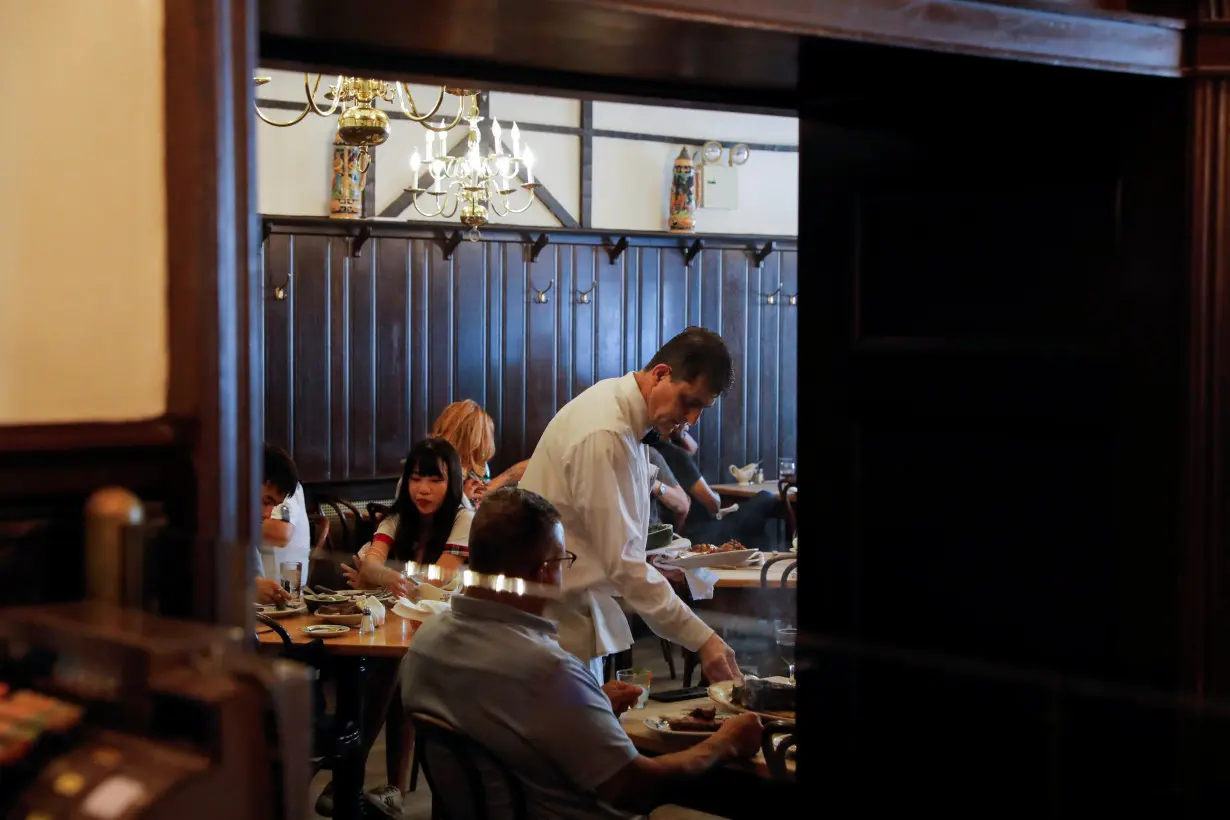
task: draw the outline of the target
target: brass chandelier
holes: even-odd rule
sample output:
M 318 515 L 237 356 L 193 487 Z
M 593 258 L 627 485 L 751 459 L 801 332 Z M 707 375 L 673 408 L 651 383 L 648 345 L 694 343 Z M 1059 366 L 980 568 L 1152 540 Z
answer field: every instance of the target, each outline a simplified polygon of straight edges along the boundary
M 522 144 L 519 130 L 514 122 L 511 132 L 511 153 L 505 152 L 500 123 L 493 119 L 490 130 L 492 151 L 484 156 L 481 147 L 480 116 L 476 96 L 472 94 L 464 106 L 464 117 L 469 125 L 465 154 L 456 157 L 447 155 L 445 127 L 432 127 L 426 136 L 426 158 L 415 149 L 409 162 L 416 186 L 405 190 L 412 195 L 411 201 L 417 213 L 429 218 L 442 216 L 450 219 L 460 211 L 460 222 L 471 229 L 467 235 L 472 242 L 481 239 L 479 228 L 488 223 L 491 214 L 501 217 L 526 211 L 536 199 L 536 191 L 541 185 L 533 181 L 534 154 L 528 145 Z M 433 180 L 429 188 L 417 188 L 420 171 L 425 168 Z M 519 189 L 528 193 L 523 206 L 512 206 L 512 197 Z M 422 195 L 434 197 L 434 203 L 426 210 L 418 204 Z M 514 179 L 525 173 L 525 181 L 519 184 Z M 439 149 L 432 148 L 438 134 Z
M 369 149 L 383 144 L 390 136 L 390 117 L 376 106 L 377 101 L 397 102 L 403 114 L 409 119 L 433 131 L 446 131 L 457 125 L 462 119 L 467 99 L 473 99 L 477 90 L 441 86 L 435 104 L 426 112 L 420 112 L 407 83 L 339 75 L 336 82 L 323 96 L 329 103 L 326 108 L 315 101 L 321 81 L 321 74 L 312 83 L 309 73 L 304 73 L 305 108 L 290 121 L 282 122 L 271 119 L 256 105 L 256 113 L 260 120 L 275 127 L 289 127 L 297 124 L 313 113 L 322 117 L 328 117 L 339 111 L 337 134 L 343 144 L 361 148 L 361 171 L 370 163 Z M 440 110 L 446 93 L 459 98 L 457 115 L 447 125 L 443 120 L 436 126 L 427 121 Z M 271 82 L 271 77 L 255 77 L 254 82 L 257 87 Z

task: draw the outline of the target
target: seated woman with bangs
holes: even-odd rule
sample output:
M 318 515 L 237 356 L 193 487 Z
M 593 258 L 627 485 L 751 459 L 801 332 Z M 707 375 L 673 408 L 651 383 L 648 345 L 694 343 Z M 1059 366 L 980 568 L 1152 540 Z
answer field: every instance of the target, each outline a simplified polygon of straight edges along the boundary
M 392 510 L 381 522 L 371 542 L 363 547 L 356 557 L 358 568 L 342 565 L 350 586 L 357 588 L 384 588 L 401 597 L 418 597 L 409 592 L 414 584 L 400 571 L 406 562 L 412 561 L 421 565 L 438 565 L 447 579 L 429 581 L 439 587 L 467 562 L 469 529 L 474 514 L 463 502 L 464 473 L 457 450 L 442 438 L 427 438 L 415 445 L 407 455 Z

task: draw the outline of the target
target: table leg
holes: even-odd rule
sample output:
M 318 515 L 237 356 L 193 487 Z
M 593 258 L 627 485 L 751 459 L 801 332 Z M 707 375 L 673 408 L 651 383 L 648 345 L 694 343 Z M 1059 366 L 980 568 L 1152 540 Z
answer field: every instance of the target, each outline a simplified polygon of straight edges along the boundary
M 340 746 L 344 750 L 334 762 L 334 820 L 360 820 L 364 815 L 365 802 L 363 789 L 367 750 L 362 731 L 364 698 L 366 679 L 366 660 L 361 658 L 339 660 L 337 667 L 337 719 L 340 727 L 352 723 L 354 738 L 349 738 Z

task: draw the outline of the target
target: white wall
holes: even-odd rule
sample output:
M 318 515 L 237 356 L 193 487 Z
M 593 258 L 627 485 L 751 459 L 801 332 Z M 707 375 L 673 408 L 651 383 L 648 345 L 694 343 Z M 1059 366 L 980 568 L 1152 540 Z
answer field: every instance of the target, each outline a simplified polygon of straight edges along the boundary
M 0 75 L 6 77 L 5 126 L 0 129 L 0 155 L 7 157 L 6 193 L 0 223 L 0 245 L 9 253 L 0 308 L 0 424 L 133 420 L 164 413 L 168 362 L 163 93 L 163 0 L 114 0 L 105 3 L 76 0 L 41 0 L 36 3 L 0 2 Z M 61 125 L 44 119 L 51 112 Z M 106 90 L 124 89 L 118 97 Z
M 684 143 L 598 137 L 594 141 L 593 172 L 593 227 L 614 230 L 666 230 L 671 168 Z M 286 129 L 258 126 L 258 209 L 265 214 L 328 215 L 334 117 L 327 120 L 310 114 L 304 122 Z M 685 138 L 693 150 L 709 139 L 720 140 L 727 149 L 736 142 L 798 145 L 798 126 L 796 118 L 594 102 L 594 125 L 599 129 Z M 699 209 L 697 216 L 697 232 L 796 235 L 798 153 L 753 151 L 747 164 L 737 169 L 739 198 L 736 210 Z M 534 174 L 575 218 L 580 218 L 580 137 L 537 132 L 522 133 L 538 158 Z M 393 119 L 390 140 L 376 150 L 376 205 L 378 214 L 413 182 L 408 162 L 412 149 L 423 151 L 424 129 L 416 123 Z M 580 101 L 492 91 L 490 111 L 507 132 L 513 121 L 576 127 L 580 121 Z M 257 93 L 262 99 L 304 100 L 302 74 L 262 70 L 275 80 Z M 541 203 L 535 203 L 527 212 L 491 220 L 496 224 L 556 227 L 558 223 Z M 427 86 L 412 87 L 420 110 L 433 104 L 437 93 Z M 446 96 L 443 110 L 449 122 L 456 113 L 455 98 Z M 450 135 L 449 145 L 464 138 L 465 127 L 459 125 Z M 294 112 L 271 110 L 265 113 L 275 119 L 288 120 Z M 319 99 L 336 78 L 322 78 Z M 411 208 L 400 219 L 423 218 Z M 432 200 L 422 196 L 420 203 L 427 209 Z

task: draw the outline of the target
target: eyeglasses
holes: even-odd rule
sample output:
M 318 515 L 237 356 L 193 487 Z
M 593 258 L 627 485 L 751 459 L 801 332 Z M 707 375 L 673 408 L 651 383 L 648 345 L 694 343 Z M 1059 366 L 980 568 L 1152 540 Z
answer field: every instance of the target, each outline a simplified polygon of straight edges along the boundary
M 547 559 L 544 563 L 562 562 L 561 564 L 562 568 L 566 569 L 571 568 L 577 558 L 575 554 L 565 549 L 564 555 L 559 557 Z

